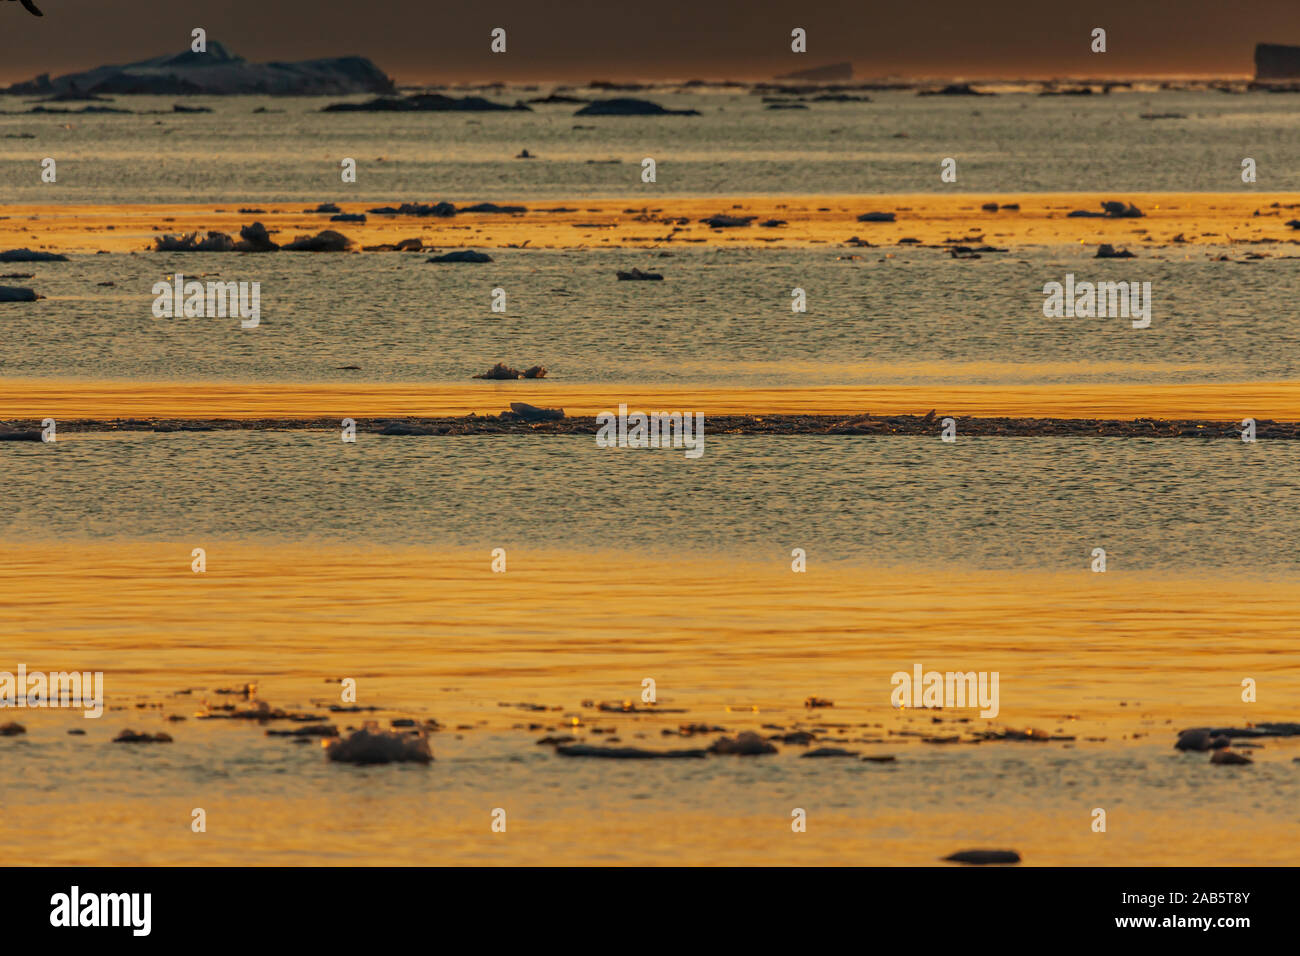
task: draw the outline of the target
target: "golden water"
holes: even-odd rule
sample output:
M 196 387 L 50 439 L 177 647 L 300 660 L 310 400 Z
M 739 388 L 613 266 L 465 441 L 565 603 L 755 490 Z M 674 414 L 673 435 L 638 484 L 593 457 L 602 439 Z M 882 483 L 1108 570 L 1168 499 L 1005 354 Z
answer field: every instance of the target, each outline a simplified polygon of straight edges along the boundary
M 1282 804 L 1294 805 L 1300 742 L 1267 739 L 1252 768 L 1216 767 L 1170 748 L 1183 726 L 1292 719 L 1300 685 L 1293 647 L 1300 591 L 1293 577 L 1190 577 L 1080 572 L 956 572 L 810 564 L 808 572 L 709 557 L 511 550 L 506 573 L 492 573 L 489 553 L 315 544 L 207 542 L 207 572 L 192 573 L 189 541 L 10 541 L 0 546 L 0 668 L 104 670 L 109 709 L 98 722 L 63 712 L 23 712 L 27 736 L 0 739 L 0 753 L 22 747 L 24 774 L 0 791 L 8 858 L 81 863 L 591 863 L 925 863 L 967 845 L 1012 845 L 1035 864 L 1291 862 L 1300 826 Z M 244 721 L 197 721 L 203 702 L 226 703 L 211 690 L 256 680 L 260 697 L 277 706 L 313 708 L 338 699 L 337 677 L 355 677 L 361 703 L 442 722 L 433 765 L 361 769 L 328 764 L 314 744 L 297 748 Z M 595 728 L 615 730 L 625 746 L 703 746 L 660 731 L 686 721 L 740 729 L 842 722 L 845 740 L 885 738 L 887 743 L 839 745 L 899 757 L 895 764 L 799 759 L 792 745 L 776 757 L 654 762 L 564 760 L 532 742 L 550 727 L 602 744 Z M 932 714 L 892 710 L 890 675 L 920 662 L 926 669 L 999 671 L 1001 713 L 988 724 L 1076 736 L 1075 743 L 924 744 L 891 731 L 930 731 Z M 686 708 L 685 714 L 597 714 L 583 700 L 639 700 L 645 677 L 656 680 L 660 708 Z M 132 748 L 107 743 L 123 727 L 171 732 L 174 744 Z M 1092 807 L 1110 807 L 1109 833 L 1090 832 Z M 791 808 L 809 811 L 808 834 L 790 832 Z M 507 807 L 508 833 L 491 833 L 489 812 Z M 190 832 L 190 809 L 208 811 L 209 832 Z M 1241 702 L 1241 678 L 1258 681 L 1259 703 Z M 541 714 L 498 705 L 532 702 L 556 709 Z M 834 708 L 805 710 L 809 694 L 834 700 Z

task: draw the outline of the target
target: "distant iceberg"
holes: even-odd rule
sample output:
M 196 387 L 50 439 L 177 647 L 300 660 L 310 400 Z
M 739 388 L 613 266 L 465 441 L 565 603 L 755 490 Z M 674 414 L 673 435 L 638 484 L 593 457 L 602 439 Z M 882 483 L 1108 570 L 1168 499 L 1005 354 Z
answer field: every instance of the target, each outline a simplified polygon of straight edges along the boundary
M 782 80 L 792 80 L 810 82 L 823 82 L 846 81 L 851 80 L 853 75 L 852 63 L 842 62 L 792 72 L 779 75 L 775 79 Z
M 1261 43 L 1256 45 L 1254 58 L 1256 70 L 1256 80 L 1300 79 L 1300 47 Z
M 51 79 L 48 74 L 9 87 L 2 92 L 19 95 L 123 95 L 128 94 L 173 95 L 332 95 L 366 93 L 384 94 L 395 92 L 394 82 L 367 58 L 355 56 L 300 61 L 253 64 L 231 53 L 219 42 L 209 41 L 204 54 L 188 51 L 120 66 L 104 66 Z

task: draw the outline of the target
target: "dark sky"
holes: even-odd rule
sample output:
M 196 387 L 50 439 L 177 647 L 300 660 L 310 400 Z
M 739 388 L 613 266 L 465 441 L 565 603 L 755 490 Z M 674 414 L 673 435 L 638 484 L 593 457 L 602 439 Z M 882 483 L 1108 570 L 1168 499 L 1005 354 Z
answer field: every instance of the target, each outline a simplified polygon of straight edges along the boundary
M 1253 46 L 1260 41 L 1300 44 L 1300 0 L 1091 0 L 637 0 L 232 0 L 35 0 L 46 16 L 35 19 L 16 2 L 0 0 L 0 80 L 9 81 L 150 57 L 187 48 L 192 27 L 201 26 L 236 53 L 256 61 L 352 54 L 366 55 L 400 82 L 668 78 L 756 78 L 837 61 L 852 61 L 858 75 L 1001 77 L 1207 75 L 1251 74 Z M 789 34 L 796 25 L 808 30 L 809 53 L 791 54 Z M 1089 33 L 1098 25 L 1108 30 L 1108 53 L 1089 52 Z M 507 53 L 489 53 L 489 32 L 498 25 L 508 31 Z

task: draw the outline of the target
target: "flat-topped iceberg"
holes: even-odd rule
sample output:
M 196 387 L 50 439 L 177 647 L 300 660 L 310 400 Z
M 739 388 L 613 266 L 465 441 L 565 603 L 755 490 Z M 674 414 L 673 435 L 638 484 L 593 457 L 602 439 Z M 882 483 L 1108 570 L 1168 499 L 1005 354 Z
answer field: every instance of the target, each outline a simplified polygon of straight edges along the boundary
M 394 92 L 394 82 L 367 58 L 352 56 L 292 62 L 251 63 L 227 50 L 220 42 L 209 41 L 205 53 L 188 51 L 129 64 L 104 66 L 51 79 L 48 74 L 9 87 L 3 92 L 21 95 L 61 95 L 69 93 L 99 95 L 149 94 L 156 95 L 225 95 L 248 94 L 287 95 L 327 95 Z

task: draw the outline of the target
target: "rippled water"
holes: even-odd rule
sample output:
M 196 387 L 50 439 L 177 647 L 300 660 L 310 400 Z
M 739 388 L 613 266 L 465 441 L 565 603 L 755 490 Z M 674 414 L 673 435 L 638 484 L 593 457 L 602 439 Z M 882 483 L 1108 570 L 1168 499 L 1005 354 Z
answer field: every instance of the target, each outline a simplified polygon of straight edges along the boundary
M 1298 835 L 1296 741 L 1268 740 L 1251 767 L 1215 767 L 1170 747 L 1179 726 L 1290 718 L 1300 682 L 1291 647 L 1300 594 L 1300 451 L 1293 442 L 1079 439 L 707 436 L 705 455 L 597 448 L 589 436 L 393 437 L 301 431 L 83 434 L 61 431 L 57 444 L 0 444 L 0 481 L 8 505 L 0 548 L 0 666 L 104 669 L 110 710 L 99 722 L 60 712 L 24 712 L 27 735 L 1 738 L 0 846 L 21 857 L 68 863 L 927 863 L 967 845 L 1016 846 L 1030 863 L 1289 863 Z M 495 250 L 491 266 L 437 267 L 416 256 L 85 256 L 30 267 L 48 300 L 2 313 L 0 376 L 173 381 L 459 383 L 497 361 L 548 366 L 553 382 L 714 386 L 1232 382 L 1295 379 L 1300 345 L 1293 261 L 1208 262 L 1228 246 L 1097 264 L 1081 247 L 1032 247 L 957 263 L 938 250 L 803 249 Z M 652 92 L 651 97 L 703 117 L 574 119 L 572 106 L 509 114 L 319 115 L 317 99 L 212 98 L 208 115 L 0 116 L 0 179 L 8 202 L 251 202 L 936 191 L 940 158 L 958 158 L 961 191 L 1234 190 L 1248 154 L 1270 190 L 1296 189 L 1300 127 L 1291 96 L 1174 93 L 950 98 L 874 92 L 873 101 L 770 112 L 747 94 Z M 253 679 L 273 705 L 321 710 L 351 674 L 380 717 L 438 717 L 432 767 L 343 768 L 250 722 L 196 720 L 215 688 Z M 645 747 L 698 745 L 662 732 L 696 719 L 732 730 L 803 724 L 898 764 L 801 760 L 797 746 L 757 760 L 570 763 L 534 741 L 555 729 Z M 890 708 L 888 674 L 915 662 L 1004 672 L 1002 723 L 1076 737 L 1072 742 L 931 745 L 893 731 L 934 732 L 930 717 Z M 255 336 L 222 319 L 154 320 L 151 285 L 174 271 L 262 282 L 262 323 Z M 1042 287 L 1065 275 L 1152 281 L 1154 323 L 1042 318 Z M 679 715 L 602 715 L 581 701 L 635 698 L 649 674 Z M 173 733 L 173 744 L 129 748 L 108 742 L 123 727 Z M 616 283 L 613 271 L 635 265 L 665 273 L 665 283 Z M 59 183 L 39 184 L 39 158 L 58 156 Z M 356 156 L 360 182 L 342 188 L 336 164 Z M 1094 806 L 1113 813 L 1104 838 L 1088 829 Z M 1241 702 L 1242 676 L 1260 680 L 1259 704 Z M 790 834 L 791 807 L 809 811 L 808 834 Z M 658 159 L 659 183 L 639 183 L 642 157 Z M 490 313 L 490 289 L 508 289 L 509 312 Z M 189 831 L 194 806 L 208 809 L 209 833 Z M 809 312 L 790 313 L 792 287 L 808 290 Z M 505 547 L 511 570 L 493 575 L 488 554 Z M 509 835 L 489 831 L 495 807 L 509 812 Z M 1107 549 L 1108 573 L 1089 573 L 1094 547 Z M 835 698 L 834 709 L 805 711 L 807 694 Z M 170 110 L 172 100 L 134 98 L 131 108 Z M 808 573 L 790 572 L 791 549 L 806 549 Z M 195 546 L 208 550 L 209 571 L 190 572 Z M 971 729 L 944 713 L 944 732 Z
M 41 503 L 10 514 L 6 532 L 15 536 L 322 539 L 348 543 L 453 547 L 544 546 L 570 550 L 693 551 L 782 564 L 793 547 L 803 547 L 820 562 L 1066 570 L 1087 567 L 1093 547 L 1105 547 L 1114 570 L 1167 571 L 1220 568 L 1300 571 L 1300 451 L 1294 443 L 1084 438 L 964 438 L 952 444 L 921 438 L 707 436 L 703 458 L 688 461 L 679 450 L 598 449 L 590 436 L 394 438 L 363 434 L 354 445 L 341 442 L 336 432 L 221 432 L 192 435 L 132 433 L 90 437 L 68 433 L 55 444 L 11 444 L 3 448 L 7 492 L 14 501 Z
M 5 847 L 66 863 L 930 863 L 960 847 L 1014 846 L 1029 864 L 1287 863 L 1295 843 L 1296 741 L 1268 739 L 1252 767 L 1219 767 L 1170 747 L 1179 727 L 1289 718 L 1300 684 L 1289 642 L 1298 607 L 1294 444 L 1100 439 L 964 439 L 710 436 L 701 460 L 670 451 L 603 450 L 581 437 L 384 438 L 364 435 L 352 446 L 323 431 L 237 433 L 66 435 L 53 445 L 0 445 L 9 512 L 0 554 L 0 624 L 11 667 L 103 669 L 110 708 L 98 722 L 63 711 L 18 713 L 29 733 L 0 740 L 0 757 L 23 772 L 4 779 Z M 257 722 L 196 720 L 216 688 L 252 679 L 271 704 L 321 713 L 349 674 L 378 717 L 438 717 L 434 765 L 357 768 L 328 764 L 317 746 L 268 737 Z M 820 725 L 829 745 L 898 757 L 896 764 L 804 759 L 788 744 L 774 757 L 653 763 L 569 760 L 534 742 L 545 733 L 572 732 L 593 745 L 696 746 L 711 740 L 663 735 L 697 720 L 731 730 Z M 1000 727 L 1031 725 L 1074 741 L 928 745 L 912 734 L 962 733 L 990 725 L 891 710 L 889 674 L 916 663 L 1002 672 Z M 581 701 L 637 698 L 644 676 L 656 677 L 664 715 L 603 715 Z M 122 728 L 172 733 L 175 743 L 132 747 L 108 742 Z M 1104 842 L 1087 828 L 1096 805 L 1113 815 Z M 1260 681 L 1260 704 L 1240 702 L 1241 674 Z M 808 840 L 790 834 L 791 807 L 808 811 Z M 833 698 L 836 707 L 810 713 L 800 703 L 809 693 Z M 1108 549 L 1108 573 L 1089 573 L 1092 547 Z M 508 839 L 490 833 L 493 809 L 508 811 Z M 190 833 L 191 808 L 208 811 L 208 834 Z M 791 548 L 807 549 L 808 572 L 790 573 Z M 509 571 L 488 570 L 493 547 L 507 548 Z M 192 547 L 207 549 L 207 573 L 191 573 Z M 327 715 L 344 728 L 370 715 Z M 545 704 L 543 713 L 500 704 Z
M 4 778 L 5 848 L 49 862 L 203 863 L 928 863 L 969 845 L 1014 846 L 1030 864 L 1290 863 L 1295 843 L 1298 741 L 1267 739 L 1250 767 L 1211 767 L 1205 754 L 1177 754 L 1170 745 L 1178 727 L 1284 718 L 1300 687 L 1290 650 L 1300 588 L 1225 567 L 1203 575 L 1066 572 L 830 567 L 813 551 L 807 574 L 746 562 L 742 553 L 645 559 L 627 551 L 562 555 L 511 542 L 509 571 L 491 573 L 485 548 L 449 553 L 436 530 L 425 547 L 348 547 L 320 541 L 211 541 L 196 529 L 173 542 L 117 536 L 58 543 L 20 538 L 0 542 L 0 588 L 23 599 L 0 603 L 7 654 L 35 669 L 103 669 L 109 710 L 97 721 L 67 711 L 17 712 L 29 733 L 0 739 Z M 204 707 L 232 702 L 213 690 L 248 680 L 274 705 L 321 714 L 344 729 L 366 717 L 437 717 L 432 766 L 347 767 L 328 763 L 316 745 L 269 737 L 256 721 L 197 720 Z M 686 739 L 673 733 L 684 722 L 735 729 L 816 728 L 825 744 L 898 759 L 894 764 L 802 759 L 803 747 L 782 744 L 776 756 L 643 763 L 564 759 L 536 742 L 543 734 L 570 733 L 594 745 L 702 746 L 719 732 Z M 1001 671 L 1001 714 L 989 724 L 959 712 L 901 712 L 891 709 L 889 674 L 915 663 Z M 1072 741 L 924 744 L 919 736 L 1031 725 Z M 644 677 L 657 679 L 660 704 L 676 713 L 600 714 L 582 699 L 636 699 Z M 325 714 L 341 676 L 356 677 L 360 703 L 381 707 L 375 715 Z M 109 743 L 123 727 L 172 734 L 174 743 L 131 747 Z M 1237 675 L 1259 679 L 1260 704 L 1240 703 Z M 191 574 L 188 555 L 196 540 L 208 546 L 208 572 Z M 808 811 L 808 840 L 790 835 L 791 808 Z M 1112 814 L 1104 840 L 1088 829 L 1095 806 Z M 188 830 L 193 807 L 206 809 L 209 832 L 200 839 Z M 508 811 L 508 839 L 488 830 L 494 807 Z M 834 707 L 810 712 L 800 702 L 810 692 L 836 701 Z
M 49 299 L 35 306 L 8 307 L 0 324 L 0 375 L 194 380 L 463 382 L 500 360 L 520 368 L 539 363 L 564 382 L 725 384 L 749 386 L 907 383 L 1181 382 L 1295 378 L 1300 372 L 1300 323 L 1290 305 L 1298 261 L 1214 262 L 1201 250 L 1192 259 L 1152 258 L 1129 262 L 1098 262 L 1079 247 L 1032 247 L 975 261 L 952 261 L 942 249 L 856 250 L 861 260 L 840 260 L 843 250 L 679 249 L 668 258 L 648 250 L 494 250 L 491 265 L 429 265 L 424 255 L 227 255 L 73 256 L 70 262 L 26 265 Z M 242 333 L 237 319 L 154 319 L 152 284 L 175 273 L 261 283 L 261 327 Z M 1095 281 L 1150 281 L 1152 327 L 1134 331 L 1127 319 L 1044 319 L 1044 283 L 1063 281 L 1067 272 Z M 662 271 L 663 283 L 618 282 L 613 273 L 635 266 Z M 808 312 L 791 313 L 791 289 L 807 290 Z M 491 312 L 492 289 L 506 289 L 508 312 Z
M 449 199 L 470 201 L 577 195 L 856 193 L 951 190 L 937 175 L 941 158 L 957 158 L 962 192 L 1114 190 L 1216 191 L 1240 188 L 1241 159 L 1248 156 L 1259 162 L 1261 188 L 1284 190 L 1300 188 L 1300 172 L 1286 159 L 1300 151 L 1300 120 L 1294 95 L 1175 92 L 1125 93 L 1087 97 L 1041 97 L 1026 93 L 981 97 L 921 97 L 912 92 L 873 92 L 869 103 L 811 103 L 808 110 L 766 110 L 757 95 L 713 92 L 655 92 L 641 94 L 672 108 L 698 108 L 701 117 L 575 117 L 573 105 L 540 105 L 531 113 L 320 114 L 328 98 L 188 97 L 185 104 L 210 106 L 213 114 L 172 114 L 173 98 L 123 97 L 111 105 L 163 115 L 20 115 L 31 104 L 14 96 L 0 99 L 0 179 L 10 202 L 112 202 Z M 337 171 L 344 156 L 359 160 L 358 183 L 344 187 Z M 59 184 L 40 183 L 40 159 L 58 158 Z M 640 162 L 647 155 L 658 162 L 657 185 L 640 183 Z M 535 94 L 513 87 L 492 98 L 505 102 Z M 1182 113 L 1183 119 L 1142 120 L 1142 113 Z M 513 159 L 525 147 L 539 159 Z
M 1016 846 L 1028 865 L 1203 864 L 1208 845 L 1219 865 L 1292 864 L 1296 772 L 1284 761 L 1256 765 L 1249 780 L 1231 768 L 1204 767 L 1205 755 L 1176 755 L 1165 740 L 1116 750 L 1098 744 L 1026 754 L 1024 743 L 953 748 L 913 746 L 894 764 L 798 759 L 794 752 L 769 758 L 573 763 L 509 735 L 476 735 L 472 749 L 449 734 L 437 735 L 435 765 L 364 769 L 327 764 L 315 746 L 294 747 L 249 728 L 232 748 L 227 728 L 188 727 L 186 745 L 148 751 L 48 733 L 35 740 L 0 739 L 0 753 L 51 785 L 48 793 L 21 782 L 7 793 L 6 818 L 17 832 L 58 830 L 62 838 L 23 848 L 49 864 L 351 864 L 430 865 L 457 863 L 563 864 L 932 865 L 957 847 Z M 1090 833 L 1092 807 L 1107 807 L 1112 822 L 1106 835 Z M 206 809 L 208 833 L 189 833 L 190 809 Z M 1255 827 L 1231 812 L 1247 788 Z M 808 833 L 790 833 L 792 807 L 807 811 Z M 507 811 L 507 834 L 489 831 L 494 808 Z M 141 793 L 140 778 L 168 781 L 162 793 Z M 87 790 L 86 764 L 95 761 L 93 797 Z M 1195 841 L 1173 835 L 1194 829 Z

